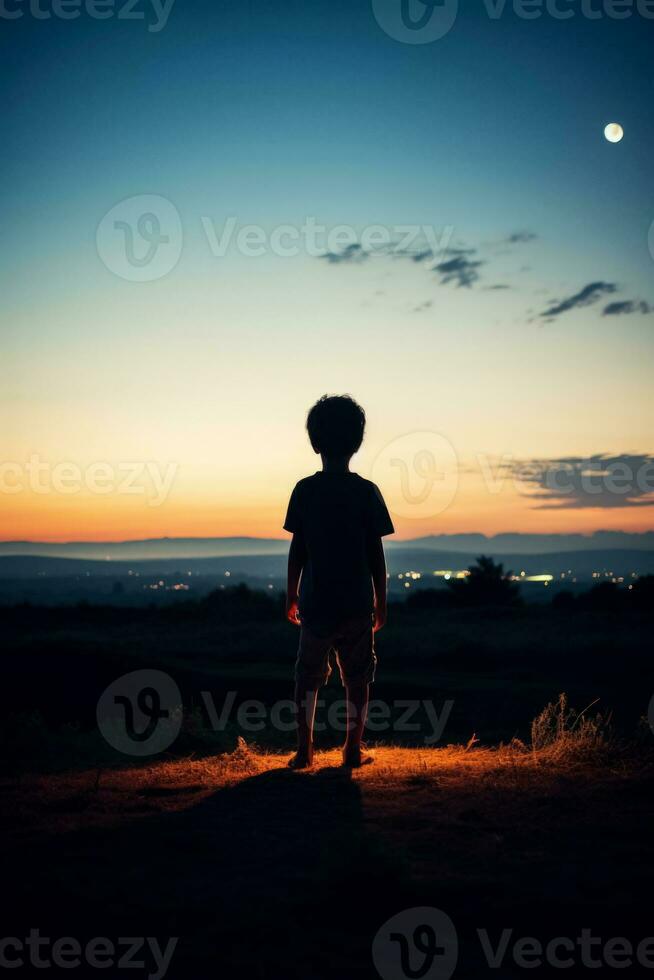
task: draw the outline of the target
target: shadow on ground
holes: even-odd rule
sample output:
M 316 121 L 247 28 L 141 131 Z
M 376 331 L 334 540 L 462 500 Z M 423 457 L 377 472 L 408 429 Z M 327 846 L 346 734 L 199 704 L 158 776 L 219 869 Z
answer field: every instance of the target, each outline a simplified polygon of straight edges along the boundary
M 5 870 L 13 895 L 12 908 L 5 925 L 5 934 L 24 936 L 32 926 L 49 937 L 73 936 L 83 942 L 95 936 L 157 936 L 164 947 L 169 936 L 180 936 L 167 977 L 294 977 L 352 976 L 352 962 L 370 962 L 370 929 L 377 921 L 381 895 L 387 892 L 393 868 L 373 837 L 365 833 L 359 786 L 346 769 L 326 767 L 307 775 L 281 769 L 267 771 L 219 791 L 184 810 L 142 818 L 119 827 L 85 829 L 30 843 L 28 849 L 5 854 Z M 157 794 L 154 789 L 143 799 L 146 810 Z

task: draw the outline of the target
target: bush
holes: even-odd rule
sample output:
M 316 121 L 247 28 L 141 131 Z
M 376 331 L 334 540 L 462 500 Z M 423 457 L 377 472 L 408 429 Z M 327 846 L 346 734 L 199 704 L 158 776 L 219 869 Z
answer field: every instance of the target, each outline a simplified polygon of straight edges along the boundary
M 586 712 L 592 705 L 578 713 L 569 706 L 566 694 L 562 693 L 556 702 L 549 703 L 533 721 L 531 728 L 531 746 L 534 751 L 546 751 L 557 757 L 571 753 L 577 754 L 595 752 L 599 749 L 607 747 L 610 740 L 608 720 L 598 713 L 593 716 L 586 716 Z

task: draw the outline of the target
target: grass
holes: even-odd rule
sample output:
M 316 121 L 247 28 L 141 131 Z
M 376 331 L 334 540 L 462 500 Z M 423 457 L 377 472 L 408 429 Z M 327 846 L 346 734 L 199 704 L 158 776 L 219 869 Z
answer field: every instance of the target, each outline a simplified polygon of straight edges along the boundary
M 572 711 L 563 695 L 535 719 L 532 745 L 516 741 L 490 748 L 475 743 L 441 748 L 374 747 L 375 764 L 352 773 L 342 769 L 338 750 L 317 752 L 315 769 L 297 774 L 287 770 L 288 755 L 239 742 L 232 753 L 162 760 L 125 769 L 92 769 L 6 781 L 2 786 L 5 814 L 0 855 L 12 903 L 4 925 L 7 935 L 21 935 L 37 924 L 48 935 L 180 936 L 169 976 L 287 978 L 372 977 L 371 940 L 385 919 L 403 909 L 427 904 L 446 910 L 463 936 L 475 926 L 518 929 L 525 935 L 573 935 L 587 925 L 623 936 L 645 928 L 654 851 L 645 803 L 653 768 L 651 752 L 616 741 L 601 719 Z M 481 977 L 485 968 L 466 944 L 456 977 Z
M 534 793 L 551 786 L 553 780 L 573 779 L 582 785 L 620 775 L 630 780 L 648 771 L 652 758 L 649 752 L 632 751 L 633 746 L 615 738 L 610 727 L 610 718 L 572 709 L 563 693 L 533 720 L 530 746 L 516 738 L 497 747 L 481 747 L 474 734 L 466 745 L 422 749 L 380 744 L 371 750 L 376 763 L 352 774 L 354 781 L 373 794 L 382 786 L 385 792 L 391 785 L 429 788 L 455 793 L 486 792 L 491 786 L 493 795 L 515 787 Z M 99 766 L 84 770 L 45 775 L 25 775 L 4 783 L 5 798 L 13 799 L 12 815 L 18 814 L 21 832 L 57 833 L 83 826 L 108 826 L 155 812 L 172 812 L 194 806 L 199 801 L 249 778 L 285 769 L 290 756 L 249 744 L 239 735 L 235 751 L 211 755 L 179 757 L 119 768 Z M 316 752 L 314 768 L 297 778 L 310 778 L 338 770 L 341 764 L 340 749 Z

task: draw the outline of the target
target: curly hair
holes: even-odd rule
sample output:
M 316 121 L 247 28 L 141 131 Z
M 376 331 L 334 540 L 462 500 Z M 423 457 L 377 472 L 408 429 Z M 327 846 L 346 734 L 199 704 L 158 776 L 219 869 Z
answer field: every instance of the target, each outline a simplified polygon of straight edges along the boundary
M 308 414 L 306 427 L 313 450 L 331 458 L 351 457 L 360 447 L 363 440 L 366 418 L 363 408 L 349 395 L 334 396 L 324 395 L 313 405 Z

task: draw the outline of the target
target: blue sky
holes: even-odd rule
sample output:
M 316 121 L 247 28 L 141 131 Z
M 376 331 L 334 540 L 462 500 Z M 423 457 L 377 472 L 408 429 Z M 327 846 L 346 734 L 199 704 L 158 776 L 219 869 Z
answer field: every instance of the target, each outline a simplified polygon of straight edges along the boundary
M 213 504 L 256 529 L 272 531 L 289 482 L 313 464 L 302 437 L 302 413 L 323 390 L 350 390 L 365 402 L 371 419 L 369 459 L 404 431 L 444 431 L 465 462 L 479 452 L 539 458 L 596 453 L 647 453 L 652 449 L 647 417 L 654 314 L 654 261 L 647 244 L 654 213 L 651 49 L 654 23 L 635 12 L 629 19 L 585 18 L 578 2 L 571 20 L 522 20 L 510 6 L 494 20 L 483 3 L 465 3 L 447 36 L 425 45 L 399 43 L 382 30 L 369 3 L 175 3 L 162 30 L 149 32 L 150 6 L 145 20 L 35 19 L 27 6 L 6 2 L 25 16 L 3 23 L 0 51 L 6 92 L 3 265 L 4 394 L 0 405 L 12 460 L 36 449 L 55 459 L 175 457 L 183 475 L 162 530 L 174 533 L 192 500 L 211 525 Z M 451 229 L 451 248 L 465 249 L 464 262 L 481 262 L 469 287 L 435 272 L 432 263 L 377 256 L 363 263 L 331 263 L 305 255 L 248 257 L 231 248 L 222 259 L 210 254 L 202 218 L 220 230 L 228 217 L 272 231 L 280 223 L 301 226 L 308 215 L 328 227 L 421 224 Z M 180 260 L 166 276 L 151 282 L 126 282 L 102 265 L 96 247 L 97 226 L 114 204 L 136 195 L 162 195 L 178 209 L 184 234 Z M 506 529 L 516 516 L 515 501 L 472 508 L 464 492 L 461 512 L 451 508 L 447 519 L 473 530 Z M 12 497 L 13 518 L 45 535 L 53 502 Z M 242 447 L 256 443 L 267 406 L 277 406 L 277 423 L 267 432 L 270 455 L 252 462 Z M 57 517 L 52 535 L 74 531 L 73 502 Z M 624 125 L 625 140 L 612 146 L 602 136 L 610 120 Z M 636 516 L 611 510 L 611 521 L 632 526 Z M 590 306 L 574 300 L 596 283 Z M 609 303 L 622 303 L 619 314 L 601 316 Z M 541 314 L 562 304 L 565 310 L 548 321 Z M 507 242 L 517 232 L 529 233 L 531 241 Z M 93 500 L 95 521 L 110 520 Z M 525 528 L 537 520 L 525 504 Z M 137 529 L 136 510 L 124 518 Z M 603 527 L 606 513 L 591 515 Z

